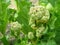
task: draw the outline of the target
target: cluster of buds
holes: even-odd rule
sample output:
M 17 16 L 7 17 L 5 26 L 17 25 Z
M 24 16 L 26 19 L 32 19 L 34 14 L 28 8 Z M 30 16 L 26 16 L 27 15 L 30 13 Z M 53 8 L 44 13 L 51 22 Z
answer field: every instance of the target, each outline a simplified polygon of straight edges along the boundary
M 28 37 L 29 39 L 33 39 L 34 37 L 34 36 L 33 32 L 28 32 Z
M 36 37 L 40 37 L 44 34 L 43 33 L 45 30 L 44 24 L 48 22 L 50 18 L 50 14 L 48 9 L 44 6 L 40 5 L 41 6 L 37 5 L 36 6 L 32 6 L 30 9 L 29 13 L 30 17 L 29 24 L 31 27 L 31 28 L 36 30 Z M 40 26 L 39 27 L 39 25 L 40 25 Z M 32 34 L 31 33 L 31 35 L 32 35 Z
M 11 41 L 15 40 L 15 36 L 10 35 L 8 39 L 10 41 Z
M 30 8 L 30 12 L 29 13 L 30 17 L 29 26 L 30 24 L 32 28 L 32 25 L 35 26 L 37 25 L 34 23 L 47 23 L 50 17 L 50 13 L 49 12 L 46 8 L 47 7 L 41 6 L 34 6 Z
M 45 31 L 45 27 L 43 25 L 37 29 L 36 32 L 36 37 L 38 37 L 38 38 L 42 36 L 43 32 Z
M 22 28 L 21 24 L 16 21 L 17 22 L 12 22 L 11 25 L 11 30 L 20 30 Z
M 34 35 L 38 38 L 40 38 L 44 33 L 46 28 L 42 25 L 40 27 L 36 29 L 36 35 Z M 34 36 L 33 32 L 28 32 L 28 37 L 29 39 L 33 39 L 34 37 Z
M 16 40 L 15 36 L 12 35 L 11 34 L 7 40 L 9 41 L 10 45 L 13 45 Z

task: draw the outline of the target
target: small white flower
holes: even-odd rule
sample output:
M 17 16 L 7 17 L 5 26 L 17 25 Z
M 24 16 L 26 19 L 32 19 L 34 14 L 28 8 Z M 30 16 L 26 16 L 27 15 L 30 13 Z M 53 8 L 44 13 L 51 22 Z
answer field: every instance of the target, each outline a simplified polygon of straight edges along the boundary
M 28 32 L 28 37 L 29 39 L 33 39 L 34 37 L 33 32 Z
M 13 9 L 17 10 L 17 6 L 15 0 L 9 0 L 11 1 L 9 6 L 8 7 L 9 9 Z
M 10 35 L 7 40 L 12 41 L 13 41 L 17 38 L 14 37 L 16 36 Z

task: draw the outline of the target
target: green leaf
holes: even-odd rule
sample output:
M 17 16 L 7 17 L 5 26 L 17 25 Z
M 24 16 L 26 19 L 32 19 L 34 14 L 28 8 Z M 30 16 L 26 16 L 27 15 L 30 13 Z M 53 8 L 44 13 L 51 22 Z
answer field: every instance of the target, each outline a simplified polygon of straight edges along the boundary
M 56 45 L 56 42 L 53 40 L 48 40 L 47 45 Z
M 4 36 L 2 40 L 2 41 L 4 44 L 5 45 L 9 45 L 8 42 L 5 37 L 5 33 L 6 27 L 8 23 L 8 19 L 7 10 L 8 5 L 10 5 L 5 1 L 7 0 L 0 0 L 0 30 Z
M 45 32 L 44 30 L 43 34 L 46 34 L 48 30 L 48 26 L 46 24 Z
M 16 0 L 18 7 L 18 9 L 21 9 L 19 10 L 18 11 L 18 16 L 17 21 L 20 22 L 22 25 L 23 23 L 23 30 L 21 30 L 25 33 L 29 33 L 27 32 L 32 31 L 31 27 L 29 25 L 29 13 L 28 15 L 30 8 L 31 5 L 30 2 L 23 0 Z
M 55 15 L 52 15 L 50 21 L 49 20 L 49 25 L 50 29 L 54 29 L 55 27 L 55 22 L 57 19 Z
M 40 45 L 46 45 L 46 42 L 43 42 L 41 41 Z

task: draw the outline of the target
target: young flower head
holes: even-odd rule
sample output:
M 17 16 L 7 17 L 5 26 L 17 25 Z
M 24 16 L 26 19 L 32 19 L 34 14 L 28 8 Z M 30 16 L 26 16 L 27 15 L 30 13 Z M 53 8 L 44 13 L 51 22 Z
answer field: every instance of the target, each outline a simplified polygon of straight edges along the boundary
M 30 0 L 28 1 L 32 2 L 32 5 L 38 5 L 39 3 L 39 1 L 37 0 Z
M 16 21 L 17 22 L 12 22 L 11 25 L 11 30 L 18 30 L 22 28 L 21 24 Z
M 49 11 L 43 6 L 35 6 L 30 8 L 30 12 L 29 13 L 32 19 L 32 20 L 36 20 L 40 22 L 45 23 L 49 20 L 50 16 Z
M 28 37 L 29 39 L 33 39 L 34 37 L 34 36 L 33 32 L 28 32 Z
M 45 28 L 46 27 L 42 26 L 36 30 L 36 37 L 41 37 L 43 32 L 45 29 Z
M 11 45 L 13 45 L 16 40 L 15 36 L 11 35 L 10 35 L 8 39 L 7 39 Z

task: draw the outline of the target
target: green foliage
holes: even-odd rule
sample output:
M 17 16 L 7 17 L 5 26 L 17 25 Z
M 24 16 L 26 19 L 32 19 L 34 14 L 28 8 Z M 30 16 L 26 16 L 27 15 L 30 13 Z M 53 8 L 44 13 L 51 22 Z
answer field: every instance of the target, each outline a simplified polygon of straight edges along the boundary
M 30 4 L 32 3 L 28 1 L 30 0 L 13 0 L 15 1 L 17 6 L 17 10 L 8 8 L 8 7 L 10 4 L 10 2 L 11 0 L 6 1 L 8 0 L 0 0 L 0 32 L 1 32 L 3 36 L 1 40 L 0 38 L 1 42 L 3 42 L 4 45 L 57 45 L 55 41 L 55 38 L 58 43 L 60 41 L 58 41 L 60 38 L 59 39 L 60 34 L 59 36 L 60 32 L 59 34 L 60 24 L 60 20 L 59 22 L 60 18 L 60 11 L 59 13 L 60 9 L 59 6 L 60 8 L 60 1 L 58 0 L 39 0 L 39 5 L 43 5 L 45 7 L 50 3 L 51 4 L 50 7 L 52 5 L 53 8 L 51 10 L 51 8 L 48 10 L 50 14 L 50 18 L 49 18 L 48 22 L 44 23 L 44 20 L 42 24 L 41 20 L 40 23 L 38 19 L 38 21 L 33 19 L 33 21 L 36 21 L 34 22 L 37 26 L 36 25 L 34 30 L 31 26 L 30 24 L 29 26 L 29 21 L 31 17 L 31 15 L 29 15 L 30 9 L 33 5 L 34 8 L 34 5 Z M 17 23 L 16 24 L 12 24 L 10 23 L 16 22 L 17 20 Z M 39 37 L 36 36 L 36 32 L 38 36 L 39 34 Z M 29 35 L 29 32 L 33 32 L 31 33 Z M 55 32 L 59 31 L 58 32 L 58 33 Z M 38 30 L 37 32 L 35 31 Z M 12 29 L 11 27 L 12 25 Z M 57 37 L 56 35 L 57 33 Z M 0 37 L 1 39 L 1 35 Z
M 19 0 L 21 1 L 17 0 L 16 0 L 18 9 L 18 17 L 17 18 L 18 22 L 19 22 L 24 25 L 23 27 L 23 31 L 24 33 L 28 33 L 29 31 L 33 31 L 32 30 L 28 24 L 29 24 L 29 16 L 28 16 L 30 5 L 31 7 L 31 3 L 25 0 Z M 23 18 L 22 19 L 22 17 L 23 17 Z
M 8 4 L 9 6 L 8 2 L 7 2 L 4 0 L 0 0 L 0 32 L 4 35 L 2 41 L 5 45 L 8 45 L 7 41 L 5 37 L 5 33 L 6 27 L 8 23 L 8 19 L 7 10 Z
M 6 29 L 6 26 L 8 21 L 8 15 L 7 15 L 7 6 L 9 6 L 7 5 L 7 2 L 4 1 L 2 0 L 0 0 L 0 10 L 1 12 L 0 12 L 0 31 L 2 31 L 3 34 L 5 29 Z M 3 31 L 2 31 L 3 30 Z

